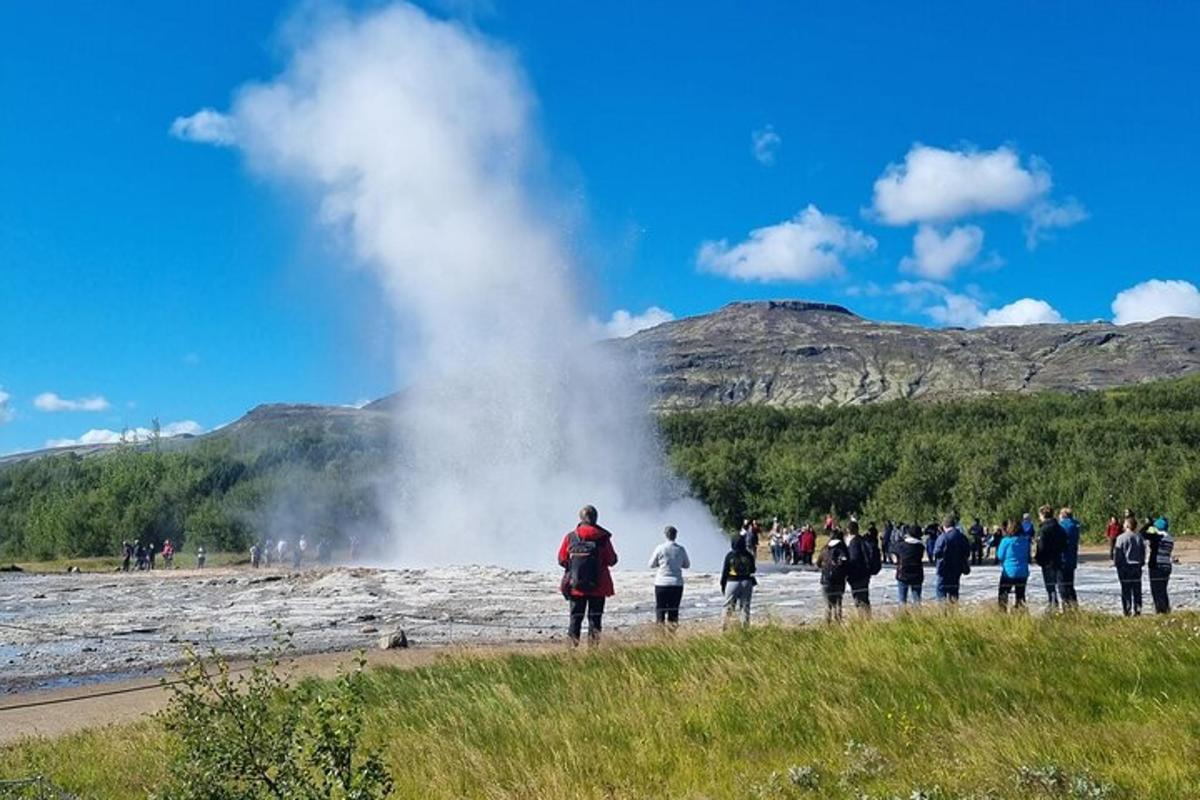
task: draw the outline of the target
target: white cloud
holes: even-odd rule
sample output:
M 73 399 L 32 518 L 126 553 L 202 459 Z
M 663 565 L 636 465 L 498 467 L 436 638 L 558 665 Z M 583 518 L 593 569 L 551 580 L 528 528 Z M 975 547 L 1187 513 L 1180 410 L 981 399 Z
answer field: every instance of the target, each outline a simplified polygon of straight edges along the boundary
M 986 311 L 980 323 L 983 327 L 995 326 L 1042 324 L 1058 324 L 1066 321 L 1059 312 L 1044 300 L 1029 298 L 1022 298 L 999 308 Z
M 774 165 L 777 152 L 782 143 L 782 138 L 770 124 L 764 128 L 753 131 L 751 136 L 752 146 L 752 153 L 755 159 L 765 166 Z
M 147 441 L 153 437 L 153 431 L 144 427 L 137 427 L 122 432 L 108 429 L 91 429 L 76 439 L 64 438 L 47 440 L 45 447 L 50 448 L 118 443 L 123 440 L 129 442 Z M 169 438 L 182 435 L 197 435 L 203 432 L 203 428 L 196 421 L 186 420 L 162 425 L 160 429 L 160 437 Z
M 1200 318 L 1200 292 L 1194 284 L 1183 280 L 1166 280 L 1152 279 L 1138 284 L 1117 294 L 1112 303 L 1113 322 L 1119 325 L 1149 321 L 1170 316 Z
M 76 412 L 83 411 L 88 412 L 103 411 L 109 409 L 110 405 L 105 397 L 98 395 L 83 397 L 75 400 L 64 398 L 53 392 L 45 392 L 34 398 L 34 406 L 39 410 L 46 412 Z
M 234 145 L 237 141 L 235 126 L 232 118 L 211 108 L 204 108 L 189 116 L 176 118 L 172 123 L 170 129 L 171 135 L 182 140 L 224 146 Z
M 1032 298 L 1023 298 L 998 308 L 987 309 L 977 297 L 952 291 L 944 286 L 927 281 L 897 283 L 892 288 L 896 294 L 909 297 L 914 307 L 938 323 L 946 326 L 971 328 L 1016 325 L 1061 323 L 1065 321 L 1061 314 L 1046 301 Z
M 1070 227 L 1089 218 L 1088 212 L 1078 200 L 1072 197 L 1058 204 L 1047 201 L 1038 202 L 1030 209 L 1025 227 L 1026 243 L 1029 249 L 1034 249 L 1038 242 L 1048 237 L 1048 231 Z
M 726 240 L 704 242 L 698 250 L 697 263 L 700 269 L 743 281 L 809 281 L 842 274 L 844 270 L 843 259 L 874 251 L 877 240 L 846 225 L 836 216 L 823 214 L 811 204 L 792 219 L 770 226 L 751 231 L 748 239 L 731 247 Z
M 651 306 L 640 314 L 632 314 L 628 311 L 623 309 L 615 311 L 607 322 L 602 322 L 594 318 L 590 318 L 589 323 L 595 337 L 600 339 L 623 338 L 630 336 L 638 332 L 675 319 L 674 314 L 657 306 Z
M 0 387 L 0 424 L 6 423 L 12 420 L 14 416 L 14 412 L 10 405 L 11 395 Z
M 913 238 L 913 256 L 902 259 L 901 269 L 931 280 L 946 280 L 952 277 L 957 268 L 973 261 L 981 250 L 984 238 L 984 231 L 976 225 L 969 225 L 954 227 L 944 234 L 932 225 L 921 224 Z
M 1003 146 L 991 151 L 953 151 L 917 144 L 910 149 L 903 164 L 890 164 L 874 184 L 874 209 L 884 223 L 902 226 L 916 222 L 945 222 L 966 216 L 999 211 L 1022 212 L 1049 193 L 1051 186 L 1050 175 L 1044 164 L 1034 158 L 1026 168 L 1014 150 Z

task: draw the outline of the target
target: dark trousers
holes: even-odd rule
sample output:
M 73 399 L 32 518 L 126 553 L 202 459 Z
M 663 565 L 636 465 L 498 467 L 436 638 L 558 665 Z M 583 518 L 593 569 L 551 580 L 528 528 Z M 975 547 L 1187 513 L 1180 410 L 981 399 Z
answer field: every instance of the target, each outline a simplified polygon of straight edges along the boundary
M 856 580 L 849 582 L 852 597 L 856 607 L 863 616 L 870 616 L 871 608 L 869 588 L 869 579 L 860 581 Z
M 605 597 L 571 597 L 570 602 L 570 615 L 569 636 L 572 642 L 577 644 L 580 640 L 583 620 L 586 614 L 588 622 L 588 632 L 590 644 L 598 641 L 601 632 L 605 601 Z
M 1123 612 L 1125 616 L 1140 615 L 1142 606 L 1142 583 L 1140 566 L 1130 569 L 1118 569 L 1118 578 L 1120 583 Z
M 1064 567 L 1060 570 L 1058 585 L 1060 598 L 1064 608 L 1078 608 L 1078 600 L 1075 587 L 1075 567 Z
M 1150 590 L 1156 613 L 1162 614 L 1169 613 L 1170 607 L 1168 592 L 1168 583 L 1172 570 L 1152 567 L 1148 571 Z
M 1049 608 L 1052 610 L 1060 606 L 1060 599 L 1058 591 L 1060 581 L 1061 569 L 1056 565 L 1047 565 L 1042 567 L 1042 571 L 1045 587 L 1048 597 Z
M 1000 579 L 998 597 L 1001 611 L 1008 611 L 1008 598 L 1010 594 L 1015 592 L 1015 603 L 1014 608 L 1023 608 L 1025 604 L 1027 583 L 1027 578 L 1008 577 L 1002 573 Z
M 678 622 L 680 605 L 683 592 L 683 586 L 655 586 L 656 608 L 656 623 L 661 624 L 668 622 L 674 624 Z

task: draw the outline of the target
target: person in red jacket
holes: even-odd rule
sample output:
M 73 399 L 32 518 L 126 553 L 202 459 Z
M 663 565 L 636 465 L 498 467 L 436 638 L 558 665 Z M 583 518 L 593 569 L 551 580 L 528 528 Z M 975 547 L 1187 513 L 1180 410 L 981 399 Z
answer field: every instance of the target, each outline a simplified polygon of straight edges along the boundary
M 579 645 L 584 615 L 588 620 L 589 644 L 596 645 L 600 636 L 606 598 L 613 596 L 614 590 L 610 569 L 619 560 L 611 541 L 612 534 L 597 524 L 598 513 L 594 506 L 586 505 L 579 512 L 580 521 L 576 528 L 565 535 L 558 552 L 558 562 L 564 569 L 561 589 L 570 604 L 570 621 L 568 633 L 573 645 Z

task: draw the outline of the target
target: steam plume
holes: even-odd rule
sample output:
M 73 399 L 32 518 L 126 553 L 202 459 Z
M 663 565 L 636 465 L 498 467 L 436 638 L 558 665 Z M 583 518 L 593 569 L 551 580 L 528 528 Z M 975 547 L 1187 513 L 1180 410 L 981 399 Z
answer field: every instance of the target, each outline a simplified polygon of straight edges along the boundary
M 344 232 L 357 259 L 375 272 L 395 312 L 419 332 L 421 360 L 398 365 L 411 380 L 399 417 L 397 481 L 387 503 L 399 560 L 404 563 L 476 562 L 545 565 L 580 504 L 592 502 L 637 559 L 666 523 L 676 524 L 696 549 L 718 545 L 709 515 L 694 501 L 663 501 L 679 494 L 663 465 L 637 382 L 592 342 L 588 319 L 575 296 L 576 276 L 561 234 L 533 196 L 541 154 L 531 122 L 533 96 L 512 53 L 460 25 L 432 18 L 411 5 L 399 4 L 359 17 L 329 16 L 298 40 L 282 73 L 270 81 L 240 88 L 228 115 L 205 109 L 203 127 L 177 120 L 173 130 L 220 130 L 212 143 L 237 145 L 257 172 L 316 192 L 321 218 Z

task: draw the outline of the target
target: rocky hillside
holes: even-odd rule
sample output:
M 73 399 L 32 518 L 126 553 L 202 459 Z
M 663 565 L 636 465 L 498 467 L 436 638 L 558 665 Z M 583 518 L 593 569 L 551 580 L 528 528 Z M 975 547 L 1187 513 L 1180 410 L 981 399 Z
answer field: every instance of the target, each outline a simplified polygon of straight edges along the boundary
M 1113 387 L 1200 372 L 1200 319 L 1168 318 L 1149 323 L 1119 326 L 1106 323 L 1012 326 L 970 330 L 941 329 L 868 321 L 839 306 L 797 301 L 735 302 L 713 313 L 666 323 L 611 344 L 626 357 L 633 359 L 655 394 L 657 408 L 662 411 L 745 404 L 784 406 L 858 404 L 904 398 L 935 400 L 1004 392 L 1079 391 Z

